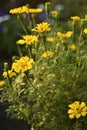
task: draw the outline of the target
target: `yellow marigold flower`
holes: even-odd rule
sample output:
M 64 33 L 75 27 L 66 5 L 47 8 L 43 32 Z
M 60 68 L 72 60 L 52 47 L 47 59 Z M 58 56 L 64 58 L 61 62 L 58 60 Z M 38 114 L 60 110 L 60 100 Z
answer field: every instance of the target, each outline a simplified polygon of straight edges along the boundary
M 12 65 L 12 71 L 13 69 L 16 73 L 23 72 L 24 72 L 31 69 L 32 67 L 33 62 L 34 64 L 34 60 L 33 59 L 28 57 L 29 56 L 23 56 L 25 57 L 21 57 L 19 60 L 15 60 Z
M 21 7 L 16 8 L 12 9 L 10 11 L 11 14 L 21 14 Z
M 87 107 L 85 102 L 81 102 L 81 104 L 79 101 L 75 101 L 75 102 L 69 105 L 69 109 L 70 108 L 68 111 L 69 117 L 71 119 L 76 118 L 80 118 L 82 116 L 86 116 L 87 112 Z
M 66 40 L 70 37 L 72 37 L 70 36 L 74 33 L 72 31 L 68 31 L 68 32 L 64 34 L 64 33 L 59 32 L 57 33 L 58 37 L 62 40 Z
M 38 32 L 41 36 L 47 34 L 45 33 L 51 30 L 50 25 L 48 22 L 43 22 L 39 24 L 38 23 L 35 29 L 32 29 L 32 31 Z
M 28 13 L 37 14 L 35 13 L 40 13 L 44 10 L 42 8 L 38 8 L 34 9 L 35 8 L 30 8 L 28 11 Z
M 24 6 L 16 8 L 10 10 L 10 13 L 13 14 L 20 14 L 25 13 L 29 13 L 29 8 L 27 6 Z
M 78 48 L 74 45 L 76 44 L 71 44 L 70 46 L 69 44 L 69 50 L 70 48 L 73 52 L 74 51 Z
M 30 45 L 35 42 L 38 42 L 38 36 L 32 35 L 27 35 L 23 36 L 23 38 L 25 42 L 25 43 Z
M 0 80 L 0 87 L 1 87 L 5 85 L 5 81 L 4 80 Z
M 55 38 L 53 37 L 49 37 L 45 40 L 48 42 L 49 42 L 53 43 L 55 40 Z
M 76 21 L 76 22 L 81 20 L 82 19 L 78 16 L 73 16 L 70 18 L 74 21 Z
M 86 27 L 83 31 L 86 35 L 87 33 L 87 29 Z
M 16 74 L 16 73 L 11 70 L 6 71 L 8 72 L 4 71 L 3 73 L 3 77 L 6 78 L 7 76 L 7 75 L 11 78 L 17 75 Z
M 17 44 L 21 44 L 21 45 L 25 44 L 25 40 L 21 39 L 17 41 Z
M 22 6 L 21 9 L 21 13 L 29 13 L 29 8 L 26 6 Z
M 53 10 L 52 12 L 51 10 L 52 17 L 56 18 L 58 16 L 59 12 L 57 10 Z
M 44 52 L 42 55 L 43 58 L 52 57 L 54 53 L 51 51 L 46 51 L 48 52 Z

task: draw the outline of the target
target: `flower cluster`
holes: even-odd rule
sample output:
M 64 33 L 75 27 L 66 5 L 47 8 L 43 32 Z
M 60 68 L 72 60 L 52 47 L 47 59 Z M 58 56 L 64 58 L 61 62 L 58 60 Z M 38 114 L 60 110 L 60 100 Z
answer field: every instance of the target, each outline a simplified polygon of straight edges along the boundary
M 22 32 L 21 38 L 17 39 L 17 42 L 18 52 L 16 56 L 12 57 L 12 63 L 10 67 L 7 63 L 4 63 L 3 81 L 0 81 L 0 88 L 1 92 L 0 99 L 1 102 L 6 102 L 10 105 L 7 109 L 8 114 L 14 115 L 19 119 L 24 119 L 27 123 L 31 125 L 31 130 L 74 130 L 72 129 L 78 130 L 86 130 L 87 128 L 87 86 L 87 15 L 84 19 L 78 16 L 72 16 L 69 21 L 67 26 L 65 23 L 60 24 L 63 21 L 58 20 L 59 16 L 59 12 L 54 9 L 51 13 L 50 6 L 49 2 L 45 4 L 45 8 L 47 19 L 41 23 L 37 22 L 34 16 L 38 13 L 42 12 L 42 9 L 33 9 L 26 6 L 19 7 L 11 10 L 10 11 L 11 14 L 16 14 L 20 20 L 21 25 L 24 32 Z M 24 26 L 24 20 L 29 20 L 29 21 L 25 23 L 29 25 Z M 20 17 L 23 16 L 30 16 L 26 19 L 28 17 Z M 26 12 L 26 15 L 22 14 Z M 83 128 L 84 125 L 84 129 Z

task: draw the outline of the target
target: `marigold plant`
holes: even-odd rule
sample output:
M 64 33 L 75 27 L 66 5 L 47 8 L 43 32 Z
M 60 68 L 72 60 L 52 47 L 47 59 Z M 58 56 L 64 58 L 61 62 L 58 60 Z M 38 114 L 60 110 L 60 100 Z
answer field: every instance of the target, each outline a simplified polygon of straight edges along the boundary
M 82 18 L 78 16 L 73 16 L 67 20 L 66 25 L 66 29 L 62 27 L 64 27 L 60 20 L 58 19 L 59 15 L 56 11 L 52 13 L 49 9 L 49 4 L 45 4 L 46 13 L 50 13 L 50 15 L 47 14 L 47 19 L 40 23 L 37 22 L 34 16 L 42 11 L 40 9 L 36 10 L 32 10 L 27 6 L 19 7 L 15 9 L 10 10 L 10 13 L 17 15 L 22 26 L 23 31 L 21 35 L 17 40 L 16 44 L 18 48 L 18 55 L 12 57 L 12 62 L 11 67 L 8 63 L 4 63 L 3 78 L 5 79 L 2 81 L 0 81 L 0 91 L 1 89 L 0 101 L 8 103 L 8 107 L 6 111 L 9 116 L 24 120 L 31 125 L 31 130 L 87 130 L 87 71 L 87 20 L 86 16 Z M 25 16 L 29 18 L 28 25 L 23 24 L 24 12 Z M 55 17 L 51 16 L 55 14 Z M 58 16 L 56 19 L 56 14 Z

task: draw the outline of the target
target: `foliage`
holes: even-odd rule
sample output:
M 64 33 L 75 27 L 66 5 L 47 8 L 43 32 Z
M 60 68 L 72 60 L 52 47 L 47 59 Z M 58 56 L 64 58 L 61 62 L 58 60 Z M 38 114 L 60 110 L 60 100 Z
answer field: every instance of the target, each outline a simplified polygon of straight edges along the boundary
M 37 14 L 34 9 L 32 14 L 28 8 L 24 6 L 20 12 L 18 8 L 16 8 L 16 12 L 13 12 L 22 20 L 20 16 L 24 15 L 24 14 L 30 18 L 29 24 L 26 29 L 22 21 L 21 22 L 24 31 L 19 40 L 16 44 L 19 52 L 19 56 L 12 57 L 13 62 L 11 69 L 7 63 L 4 63 L 4 70 L 3 74 L 5 83 L 4 87 L 0 87 L 1 91 L 0 100 L 2 102 L 8 102 L 9 106 L 7 110 L 7 114 L 14 116 L 15 114 L 18 119 L 22 119 L 28 122 L 31 126 L 31 130 L 72 130 L 87 130 L 87 105 L 86 107 L 87 101 L 87 72 L 87 17 L 81 18 L 78 16 L 74 16 L 67 22 L 66 27 L 69 27 L 66 32 L 58 20 L 59 16 L 59 13 L 54 11 L 49 16 L 49 12 L 46 6 L 47 20 L 41 23 L 35 24 L 35 18 Z M 53 24 L 49 22 L 50 16 L 53 20 Z M 26 12 L 27 9 L 27 14 Z

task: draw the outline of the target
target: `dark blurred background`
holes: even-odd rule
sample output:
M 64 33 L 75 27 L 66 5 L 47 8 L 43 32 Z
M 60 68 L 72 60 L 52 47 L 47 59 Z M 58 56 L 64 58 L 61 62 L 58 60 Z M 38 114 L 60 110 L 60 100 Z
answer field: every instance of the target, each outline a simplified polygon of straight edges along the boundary
M 18 33 L 20 30 L 20 25 L 16 19 L 16 17 L 9 14 L 9 10 L 16 7 L 22 6 L 29 3 L 30 7 L 35 8 L 40 7 L 44 8 L 44 6 L 45 2 L 50 1 L 50 0 L 0 0 L 0 79 L 3 79 L 2 75 L 3 71 L 3 63 L 7 61 L 10 65 L 11 63 L 11 58 L 12 56 L 17 54 L 16 40 L 18 39 Z M 51 4 L 51 10 L 59 10 L 61 13 L 61 20 L 66 21 L 70 16 L 75 15 L 83 16 L 84 15 L 87 13 L 87 0 L 51 0 Z M 7 104 L 3 103 L 4 104 L 0 104 L 0 130 L 29 130 L 30 128 L 30 124 L 29 126 L 26 122 L 15 119 L 11 119 L 7 118 L 5 111 L 7 107 Z M 41 20 L 44 20 L 45 18 L 45 14 L 43 14 L 43 16 L 44 18 L 41 17 Z

